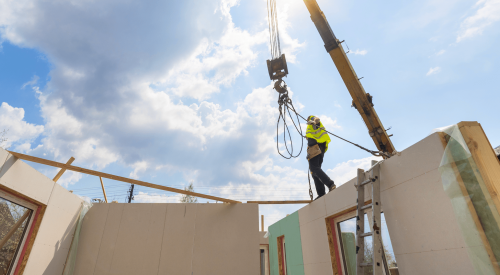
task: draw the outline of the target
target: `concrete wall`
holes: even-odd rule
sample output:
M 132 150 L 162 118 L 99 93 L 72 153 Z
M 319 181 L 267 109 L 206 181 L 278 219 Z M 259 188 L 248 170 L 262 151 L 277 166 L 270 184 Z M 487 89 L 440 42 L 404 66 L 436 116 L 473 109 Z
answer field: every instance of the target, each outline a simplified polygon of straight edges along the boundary
M 444 191 L 438 168 L 445 149 L 439 137 L 436 132 L 403 151 L 400 156 L 394 156 L 381 164 L 381 201 L 396 258 L 400 273 L 405 275 L 418 274 L 474 274 L 474 270 L 467 253 L 467 248 L 461 233 L 449 198 Z M 325 219 L 348 209 L 356 206 L 357 193 L 354 186 L 356 178 L 339 187 L 333 192 L 328 194 L 306 206 L 298 211 L 300 226 L 304 270 L 305 274 L 333 274 L 331 256 Z M 365 201 L 371 199 L 370 188 L 365 188 Z M 278 256 L 271 251 L 271 259 Z
M 3 165 L 0 174 L 0 188 L 19 194 L 26 198 L 31 200 L 41 207 L 46 206 L 44 213 L 33 244 L 24 270 L 24 274 L 62 274 L 67 255 L 70 247 L 78 215 L 81 207 L 82 201 L 79 197 L 71 193 L 24 162 L 15 158 L 0 147 L 0 165 Z
M 200 275 L 205 274 L 258 274 L 260 263 L 259 252 L 258 205 L 245 204 L 122 204 L 95 204 L 86 215 L 83 221 L 75 271 L 75 275 L 90 275 L 119 274 L 123 275 L 172 274 Z

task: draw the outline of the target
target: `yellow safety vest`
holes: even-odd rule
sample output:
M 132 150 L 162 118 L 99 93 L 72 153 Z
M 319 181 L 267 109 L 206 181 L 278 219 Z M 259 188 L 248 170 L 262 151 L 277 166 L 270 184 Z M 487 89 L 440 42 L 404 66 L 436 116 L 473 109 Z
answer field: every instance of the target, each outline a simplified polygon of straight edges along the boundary
M 308 125 L 306 131 L 306 137 L 315 139 L 318 143 L 326 143 L 325 153 L 328 149 L 328 145 L 331 140 L 323 125 L 320 120 L 320 126 L 315 131 L 313 125 Z M 314 116 L 310 116 L 309 119 L 314 119 Z

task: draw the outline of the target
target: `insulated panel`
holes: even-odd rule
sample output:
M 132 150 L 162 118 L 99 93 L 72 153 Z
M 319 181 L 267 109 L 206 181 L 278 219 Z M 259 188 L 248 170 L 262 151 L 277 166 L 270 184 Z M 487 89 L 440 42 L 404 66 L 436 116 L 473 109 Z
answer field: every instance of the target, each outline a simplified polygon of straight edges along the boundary
M 126 205 L 122 214 L 122 217 L 111 264 L 110 274 L 142 274 L 144 256 L 149 247 L 147 247 L 147 240 L 152 218 L 152 204 L 143 204 L 136 203 Z M 161 235 L 157 236 L 158 241 L 161 240 Z
M 277 244 L 277 238 L 284 235 L 286 260 L 286 265 L 288 274 L 300 275 L 304 273 L 303 252 L 302 251 L 301 234 L 299 222 L 299 212 L 295 212 L 269 227 L 271 234 L 269 238 L 271 274 L 274 275 L 279 275 L 279 264 Z
M 397 263 L 401 274 L 474 274 L 474 268 L 468 253 L 468 249 L 453 209 L 452 202 L 444 190 L 442 175 L 439 170 L 444 151 L 443 143 L 438 133 L 434 133 L 396 155 L 384 161 L 381 165 L 381 202 Z M 305 274 L 332 274 L 331 248 L 323 249 L 328 243 L 325 220 L 355 206 L 357 198 L 357 191 L 353 184 L 357 182 L 356 178 L 338 187 L 331 193 L 299 210 L 300 232 L 302 240 L 301 246 L 303 255 L 304 270 Z M 276 237 L 284 235 L 287 244 L 287 235 L 282 230 L 291 226 L 287 224 L 288 216 L 269 227 L 272 236 L 270 240 L 271 268 L 272 274 L 278 274 Z M 371 185 L 367 185 L 365 191 L 365 201 L 371 199 Z M 469 250 L 484 249 L 479 242 L 478 247 L 471 247 Z M 295 259 L 295 264 L 300 264 L 301 260 Z M 322 208 L 323 203 L 327 214 Z M 290 263 L 289 255 L 286 262 Z M 469 147 L 475 144 L 470 142 Z M 477 226 L 471 223 L 472 227 Z
M 142 265 L 140 269 L 141 275 L 149 275 L 158 274 L 159 270 L 160 259 L 162 248 L 162 241 L 164 237 L 164 231 L 166 222 L 167 204 L 152 204 L 151 211 L 151 217 L 146 235 L 145 243 L 147 248 L 142 256 L 143 258 Z
M 26 163 L 14 157 L 2 148 L 0 148 L 0 163 L 1 167 L 0 174 L 0 184 L 21 194 L 45 205 L 47 205 L 53 188 L 55 183 L 50 179 L 33 168 Z
M 305 224 L 300 226 L 302 248 L 303 258 L 304 264 L 310 264 L 329 263 L 331 271 L 331 259 L 329 249 L 328 237 L 324 218 Z
M 444 149 L 443 144 L 437 133 L 434 133 L 406 149 L 401 152 L 399 156 L 398 155 L 394 156 L 387 160 L 382 164 L 380 169 L 381 179 L 381 190 L 383 191 L 430 171 L 438 168 L 444 153 Z
M 103 235 L 106 225 L 109 208 L 110 210 L 109 204 L 98 203 L 92 206 L 83 219 L 80 235 L 80 239 L 77 252 L 77 259 L 74 272 L 74 275 L 88 275 L 93 274 L 97 263 Z
M 460 230 L 456 221 L 450 201 L 443 189 L 439 170 L 435 169 L 387 190 L 381 193 L 381 199 L 384 209 L 386 220 L 396 257 L 400 254 L 415 253 L 428 251 L 460 248 L 465 246 Z
M 164 236 L 168 236 L 161 241 L 162 247 L 160 257 L 159 271 L 158 274 L 190 274 L 192 269 L 193 251 L 193 247 L 195 239 L 195 227 L 197 204 L 168 204 L 165 222 Z
M 193 274 L 254 274 L 258 273 L 260 264 L 259 252 L 258 209 L 258 205 L 254 204 L 247 205 L 243 204 L 211 204 L 207 205 L 198 205 L 197 209 L 196 222 L 195 244 L 193 251 Z M 257 217 L 254 219 L 244 218 L 242 217 Z M 236 247 L 247 248 L 253 249 L 239 249 Z
M 399 274 L 410 275 L 435 274 L 465 275 L 476 274 L 471 264 L 463 264 L 470 262 L 467 251 L 464 247 L 459 249 L 445 250 L 398 255 L 397 261 L 398 259 Z M 481 274 L 492 274 L 487 272 Z
M 80 211 L 82 200 L 75 195 L 69 192 L 61 186 L 56 184 L 51 195 L 37 235 L 30 254 L 25 270 L 25 274 L 61 274 L 64 268 L 64 264 L 66 260 L 73 236 L 78 216 Z
M 75 275 L 86 274 L 104 275 L 109 274 L 131 275 L 142 274 L 257 274 L 260 266 L 258 220 L 258 205 L 246 204 L 233 205 L 227 204 L 135 204 L 98 204 L 100 209 L 90 209 L 82 228 L 81 244 L 89 241 L 95 244 L 99 241 L 97 250 L 92 244 L 92 249 L 79 249 Z M 99 220 L 93 223 L 93 217 Z M 95 215 L 100 211 L 103 215 Z
M 106 211 L 102 211 L 107 213 L 103 231 L 101 240 L 98 252 L 96 253 L 97 261 L 93 275 L 103 275 L 108 273 L 111 268 L 111 265 L 115 250 L 116 250 L 116 243 L 120 227 L 124 205 L 125 204 L 121 204 L 113 203 L 105 206 L 109 209 Z M 96 204 L 96 206 L 101 206 L 106 204 Z M 100 226 L 96 226 L 96 228 L 100 228 Z

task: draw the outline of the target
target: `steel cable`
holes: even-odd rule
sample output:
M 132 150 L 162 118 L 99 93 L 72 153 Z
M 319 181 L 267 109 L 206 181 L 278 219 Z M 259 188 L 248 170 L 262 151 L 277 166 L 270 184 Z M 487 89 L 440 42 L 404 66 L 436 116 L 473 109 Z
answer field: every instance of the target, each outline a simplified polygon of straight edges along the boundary
M 380 151 L 370 150 L 357 144 L 345 139 L 326 130 L 324 131 L 333 136 L 349 143 L 363 150 L 368 152 L 373 155 L 379 157 L 384 156 L 388 158 L 391 156 L 388 153 Z M 288 106 L 294 113 L 305 121 L 307 122 L 307 120 L 296 111 L 293 105 L 289 106 Z M 300 132 L 301 136 L 302 136 L 302 132 Z M 304 135 L 303 137 L 306 138 Z

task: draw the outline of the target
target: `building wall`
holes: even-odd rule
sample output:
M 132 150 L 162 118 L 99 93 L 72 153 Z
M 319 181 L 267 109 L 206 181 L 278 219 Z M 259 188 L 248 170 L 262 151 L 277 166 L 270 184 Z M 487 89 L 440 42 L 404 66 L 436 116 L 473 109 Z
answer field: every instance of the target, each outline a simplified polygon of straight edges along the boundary
M 36 237 L 32 243 L 27 243 L 28 251 L 25 255 L 26 259 L 20 259 L 26 263 L 23 269 L 25 274 L 62 274 L 72 239 L 78 215 L 83 201 L 77 196 L 67 191 L 66 189 L 45 176 L 24 162 L 16 158 L 9 154 L 4 149 L 0 148 L 0 159 L 2 167 L 0 173 L 0 188 L 8 192 L 10 192 L 36 204 L 45 209 L 43 216 L 40 214 L 41 223 L 34 233 Z
M 279 275 L 279 268 L 278 249 L 277 238 L 284 235 L 285 243 L 286 265 L 287 270 L 287 274 L 294 275 L 304 275 L 304 264 L 303 259 L 301 235 L 299 223 L 299 216 L 298 212 L 294 212 L 278 222 L 270 226 L 269 229 L 270 234 L 269 239 L 270 266 L 271 270 L 271 275 Z
M 264 237 L 267 232 L 268 231 L 261 231 L 259 232 L 260 238 L 260 249 L 263 249 L 265 253 L 264 254 L 264 274 L 266 275 L 270 275 L 270 269 L 269 271 L 270 266 L 269 257 L 269 238 L 266 238 Z
M 250 204 L 95 204 L 84 217 L 82 226 L 74 275 L 84 275 L 119 274 L 123 275 L 172 274 L 259 274 L 260 259 L 259 252 L 258 205 Z
M 467 246 L 457 221 L 450 199 L 444 191 L 441 175 L 438 169 L 444 152 L 444 145 L 438 133 L 434 133 L 381 164 L 381 201 L 400 274 L 476 274 L 468 254 L 468 249 L 485 249 L 480 247 L 474 248 Z M 356 178 L 339 187 L 334 191 L 300 209 L 297 213 L 300 229 L 302 259 L 295 261 L 296 265 L 304 264 L 304 274 L 344 274 L 344 270 L 334 270 L 326 222 L 333 216 L 356 207 L 357 192 L 354 186 Z M 269 228 L 274 239 L 270 240 L 271 266 L 273 274 L 277 274 L 277 264 L 273 264 L 273 259 L 277 257 L 274 230 L 279 236 L 278 229 L 290 217 L 286 217 Z M 371 200 L 371 188 L 365 188 L 365 201 Z

